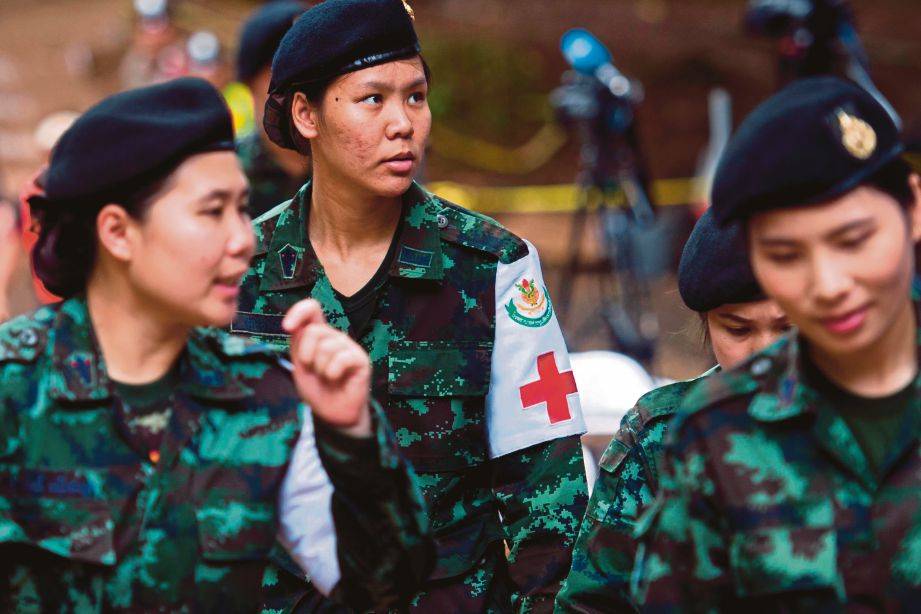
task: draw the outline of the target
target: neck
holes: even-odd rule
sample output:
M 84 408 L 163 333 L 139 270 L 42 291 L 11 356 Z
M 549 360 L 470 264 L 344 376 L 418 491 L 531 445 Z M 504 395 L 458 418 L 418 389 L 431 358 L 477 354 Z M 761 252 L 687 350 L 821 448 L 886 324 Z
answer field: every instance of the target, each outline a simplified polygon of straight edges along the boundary
M 260 130 L 260 138 L 267 153 L 281 168 L 287 175 L 293 179 L 303 179 L 308 173 L 310 166 L 310 162 L 309 158 L 296 151 L 280 147 L 270 140 L 264 130 Z
M 913 304 L 909 299 L 894 323 L 878 342 L 871 347 L 861 350 L 858 356 L 827 353 L 810 345 L 810 357 L 826 376 L 843 389 L 858 395 L 868 397 L 883 397 L 897 392 L 911 383 L 918 373 L 917 354 L 917 327 Z
M 187 341 L 190 327 L 166 321 L 152 309 L 149 300 L 144 300 L 126 286 L 94 275 L 87 286 L 87 300 L 90 318 L 104 358 L 109 378 L 119 382 L 129 384 L 141 384 L 155 381 L 166 374 L 178 358 Z
M 314 249 L 333 250 L 345 256 L 354 251 L 360 251 L 390 243 L 400 219 L 402 202 L 400 197 L 382 197 L 370 194 L 354 187 L 345 181 L 328 180 L 325 174 L 315 173 L 313 180 L 309 221 L 309 237 Z

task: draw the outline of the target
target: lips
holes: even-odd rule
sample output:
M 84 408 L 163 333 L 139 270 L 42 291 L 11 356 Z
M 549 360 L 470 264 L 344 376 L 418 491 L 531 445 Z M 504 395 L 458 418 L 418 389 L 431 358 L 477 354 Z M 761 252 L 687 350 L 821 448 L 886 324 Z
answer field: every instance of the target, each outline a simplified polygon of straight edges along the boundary
M 401 152 L 401 153 L 383 160 L 383 165 L 393 171 L 399 174 L 404 174 L 412 171 L 416 156 L 410 152 Z
M 857 309 L 852 310 L 833 316 L 819 319 L 823 326 L 830 332 L 834 334 L 843 335 L 851 333 L 860 328 L 866 319 L 868 308 L 866 305 Z

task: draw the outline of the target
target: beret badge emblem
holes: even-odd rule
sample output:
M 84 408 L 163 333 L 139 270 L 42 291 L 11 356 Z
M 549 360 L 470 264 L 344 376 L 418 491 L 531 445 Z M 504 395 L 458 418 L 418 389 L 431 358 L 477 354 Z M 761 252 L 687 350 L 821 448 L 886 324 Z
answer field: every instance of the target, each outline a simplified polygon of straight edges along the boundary
M 403 5 L 410 18 L 414 21 L 415 17 L 414 11 L 410 5 L 407 1 L 408 0 L 402 0 Z
M 865 121 L 840 109 L 837 112 L 837 119 L 841 134 L 842 143 L 846 150 L 854 157 L 861 160 L 866 160 L 873 154 L 877 145 L 877 136 L 872 127 Z

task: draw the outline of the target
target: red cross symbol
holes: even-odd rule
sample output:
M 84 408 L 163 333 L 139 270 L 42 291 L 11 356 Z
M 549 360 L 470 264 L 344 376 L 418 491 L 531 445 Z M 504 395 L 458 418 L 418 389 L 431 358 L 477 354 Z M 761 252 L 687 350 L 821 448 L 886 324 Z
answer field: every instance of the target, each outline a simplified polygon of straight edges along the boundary
M 567 399 L 567 395 L 578 391 L 572 371 L 560 373 L 557 368 L 554 351 L 538 356 L 537 360 L 538 380 L 527 384 L 520 388 L 520 396 L 523 407 L 527 408 L 546 401 L 548 414 L 551 424 L 572 419 Z

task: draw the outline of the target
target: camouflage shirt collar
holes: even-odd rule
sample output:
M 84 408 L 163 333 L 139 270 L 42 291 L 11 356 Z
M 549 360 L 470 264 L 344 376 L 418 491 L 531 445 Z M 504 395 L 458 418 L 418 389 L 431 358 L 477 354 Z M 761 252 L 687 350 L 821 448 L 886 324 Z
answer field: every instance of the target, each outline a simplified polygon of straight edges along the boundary
M 294 197 L 289 205 L 280 213 L 269 243 L 260 247 L 267 257 L 259 292 L 301 288 L 309 292 L 323 273 L 322 267 L 309 242 L 307 226 L 312 184 L 309 180 Z M 403 197 L 404 212 L 394 258 L 389 270 L 389 276 L 410 279 L 424 279 L 440 281 L 443 277 L 441 246 L 441 228 L 448 222 L 441 213 L 442 206 L 438 198 L 427 192 L 414 182 Z
M 51 350 L 52 366 L 49 385 L 49 396 L 54 399 L 73 402 L 106 400 L 111 397 L 112 384 L 108 376 L 103 356 L 92 326 L 85 297 L 79 296 L 63 301 L 54 320 L 53 346 Z M 209 332 L 202 329 L 192 329 L 185 351 L 181 357 L 179 388 L 192 396 L 211 399 L 222 399 L 242 398 L 252 394 L 251 390 L 241 382 L 235 379 L 220 361 L 213 348 L 208 347 Z
M 805 345 L 798 332 L 789 334 L 780 342 L 757 355 L 747 363 L 750 373 L 754 378 L 762 380 L 760 391 L 749 406 L 749 414 L 758 421 L 773 422 L 784 420 L 806 413 L 816 413 L 822 405 L 818 392 L 803 378 L 803 349 Z M 921 324 L 921 289 L 916 282 L 911 292 L 917 321 Z M 915 380 L 915 388 L 921 392 L 921 353 L 919 353 L 919 372 Z M 917 326 L 917 346 L 921 349 L 921 326 Z

